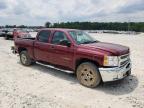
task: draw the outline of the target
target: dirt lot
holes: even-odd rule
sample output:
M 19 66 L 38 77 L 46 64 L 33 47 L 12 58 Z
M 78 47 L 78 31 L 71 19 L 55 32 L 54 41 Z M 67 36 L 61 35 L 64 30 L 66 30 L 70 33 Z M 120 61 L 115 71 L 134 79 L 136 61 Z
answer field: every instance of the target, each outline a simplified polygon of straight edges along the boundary
M 121 44 L 129 46 L 131 49 L 131 57 L 133 66 L 132 71 L 132 75 L 121 81 L 114 82 L 110 83 L 106 83 L 94 89 L 84 87 L 79 84 L 76 78 L 73 74 L 63 73 L 65 72 L 60 71 L 37 64 L 30 67 L 25 67 L 21 65 L 17 56 L 12 54 L 10 48 L 13 44 L 13 41 L 5 40 L 0 36 L 0 108 L 123 108 L 144 108 L 144 34 L 138 35 L 125 35 L 103 34 L 92 34 L 96 38 L 101 41 L 112 42 Z

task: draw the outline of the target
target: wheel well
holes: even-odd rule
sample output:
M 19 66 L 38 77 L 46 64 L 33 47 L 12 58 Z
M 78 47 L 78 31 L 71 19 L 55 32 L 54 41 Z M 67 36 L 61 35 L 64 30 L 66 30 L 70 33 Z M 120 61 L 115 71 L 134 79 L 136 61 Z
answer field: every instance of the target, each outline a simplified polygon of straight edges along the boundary
M 26 51 L 28 49 L 21 47 L 19 47 L 18 50 L 19 53 L 21 53 L 21 51 Z
M 82 63 L 86 62 L 90 62 L 94 64 L 99 67 L 99 63 L 93 60 L 88 59 L 84 58 L 77 60 L 76 63 L 75 70 L 76 70 L 78 66 Z

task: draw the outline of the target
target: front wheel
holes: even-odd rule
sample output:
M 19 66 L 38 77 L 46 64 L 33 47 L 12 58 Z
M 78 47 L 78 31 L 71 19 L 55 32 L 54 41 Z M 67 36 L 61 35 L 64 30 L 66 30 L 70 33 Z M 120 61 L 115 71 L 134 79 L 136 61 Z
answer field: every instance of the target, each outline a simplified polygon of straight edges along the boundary
M 76 72 L 77 78 L 81 84 L 87 87 L 93 88 L 99 85 L 101 81 L 101 77 L 99 73 L 98 69 L 95 64 L 94 64 L 90 62 L 87 62 L 80 64 L 78 67 Z
M 20 59 L 21 63 L 25 66 L 30 66 L 33 62 L 31 58 L 29 56 L 27 51 L 22 51 L 20 54 Z

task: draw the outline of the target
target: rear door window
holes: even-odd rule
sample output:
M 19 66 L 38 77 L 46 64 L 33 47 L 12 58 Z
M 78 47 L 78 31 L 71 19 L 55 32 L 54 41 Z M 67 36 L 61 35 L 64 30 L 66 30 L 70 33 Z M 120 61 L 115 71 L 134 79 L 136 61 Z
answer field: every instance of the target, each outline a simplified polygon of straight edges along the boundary
M 38 36 L 38 41 L 46 43 L 48 43 L 48 40 L 50 36 L 51 32 L 47 30 L 43 30 L 42 32 L 41 30 Z

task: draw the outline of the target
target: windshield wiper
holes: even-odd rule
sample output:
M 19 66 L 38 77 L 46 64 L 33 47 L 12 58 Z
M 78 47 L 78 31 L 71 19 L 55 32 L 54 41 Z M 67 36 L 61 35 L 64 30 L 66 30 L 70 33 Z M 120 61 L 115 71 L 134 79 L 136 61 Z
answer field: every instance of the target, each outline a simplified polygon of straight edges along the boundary
M 89 43 L 97 43 L 99 41 L 94 40 L 96 41 L 92 41 Z
M 97 41 L 86 41 L 80 44 L 84 44 L 95 43 L 99 41 Z

